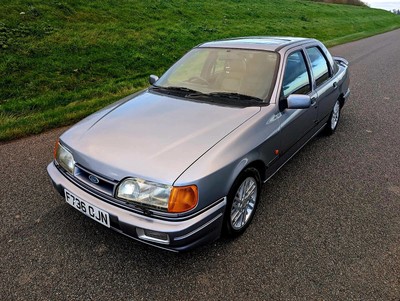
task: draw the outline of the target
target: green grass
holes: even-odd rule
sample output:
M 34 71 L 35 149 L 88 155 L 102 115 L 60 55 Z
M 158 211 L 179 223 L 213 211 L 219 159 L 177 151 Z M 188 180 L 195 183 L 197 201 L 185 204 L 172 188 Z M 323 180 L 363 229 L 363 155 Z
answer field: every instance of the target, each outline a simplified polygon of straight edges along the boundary
M 260 35 L 280 35 L 314 37 L 325 42 L 330 46 L 400 27 L 400 17 L 381 10 L 345 5 L 326 4 L 303 0 L 226 0 L 212 1 L 156 0 L 143 1 L 137 0 L 72 0 L 63 2 L 31 0 L 2 0 L 0 12 L 0 140 L 8 140 L 40 132 L 52 128 L 73 123 L 94 111 L 120 98 L 145 87 L 149 74 L 161 74 L 180 56 L 199 43 L 210 40 L 237 36 Z

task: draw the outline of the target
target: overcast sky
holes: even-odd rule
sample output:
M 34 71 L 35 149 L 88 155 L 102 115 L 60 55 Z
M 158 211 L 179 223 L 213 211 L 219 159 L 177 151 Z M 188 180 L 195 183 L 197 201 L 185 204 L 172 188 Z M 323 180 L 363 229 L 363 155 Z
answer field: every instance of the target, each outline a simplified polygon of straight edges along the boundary
M 365 0 L 364 2 L 369 4 L 371 8 L 379 8 L 387 10 L 400 9 L 400 0 Z

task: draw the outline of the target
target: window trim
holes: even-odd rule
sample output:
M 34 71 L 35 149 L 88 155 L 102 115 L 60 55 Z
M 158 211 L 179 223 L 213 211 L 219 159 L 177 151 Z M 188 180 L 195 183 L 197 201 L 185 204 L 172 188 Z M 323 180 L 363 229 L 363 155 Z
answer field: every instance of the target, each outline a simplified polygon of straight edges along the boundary
M 332 67 L 323 50 L 319 45 L 306 45 L 308 46 L 304 47 L 304 52 L 307 58 L 307 60 L 312 77 L 313 86 L 313 90 L 314 90 L 320 87 L 332 78 L 334 74 L 332 68 Z M 312 64 L 310 56 L 308 54 L 307 49 L 311 49 L 309 48 L 317 48 L 324 59 L 328 70 L 328 78 L 321 83 L 317 85 L 317 79 L 316 79 L 312 68 Z
M 311 73 L 310 66 L 308 59 L 303 48 L 304 47 L 299 47 L 288 53 L 285 57 L 284 63 L 282 67 L 282 74 L 281 81 L 280 85 L 279 102 L 283 101 L 287 99 L 288 98 L 284 96 L 283 86 L 285 74 L 288 58 L 293 54 L 297 52 L 300 52 L 303 58 L 306 68 L 308 76 L 310 91 L 306 94 L 303 95 L 309 95 L 313 92 L 314 88 L 313 85 L 314 81 Z M 289 96 L 295 93 L 291 93 L 287 96 Z

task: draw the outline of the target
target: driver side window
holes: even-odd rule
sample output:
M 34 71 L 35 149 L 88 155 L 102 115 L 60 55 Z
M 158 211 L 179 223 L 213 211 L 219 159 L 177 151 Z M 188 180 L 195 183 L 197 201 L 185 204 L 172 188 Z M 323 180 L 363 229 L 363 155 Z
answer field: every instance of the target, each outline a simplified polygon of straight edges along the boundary
M 290 54 L 288 58 L 287 58 L 282 87 L 282 92 L 285 99 L 291 94 L 308 94 L 311 90 L 310 78 L 303 53 L 299 50 Z
M 195 51 L 186 55 L 187 57 L 191 56 L 191 59 L 184 62 L 176 68 L 175 67 L 174 74 L 168 79 L 169 85 L 180 86 L 184 82 L 189 80 L 194 77 L 201 77 L 201 70 L 202 72 L 201 66 L 205 65 L 205 63 L 208 58 L 208 53 L 204 52 Z M 198 67 L 193 69 L 193 66 Z

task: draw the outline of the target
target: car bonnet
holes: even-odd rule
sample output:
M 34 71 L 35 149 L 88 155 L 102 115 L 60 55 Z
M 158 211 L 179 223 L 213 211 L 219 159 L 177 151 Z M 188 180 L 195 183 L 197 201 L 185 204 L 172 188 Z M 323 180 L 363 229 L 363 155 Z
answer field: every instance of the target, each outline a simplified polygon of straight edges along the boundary
M 118 181 L 126 177 L 135 177 L 166 184 L 171 184 L 195 161 L 227 135 L 260 111 L 260 107 L 233 107 L 197 102 L 175 97 L 148 92 L 144 92 L 121 104 L 107 110 L 102 114 L 98 112 L 73 127 L 61 136 L 61 141 L 72 151 L 76 163 L 96 173 Z

